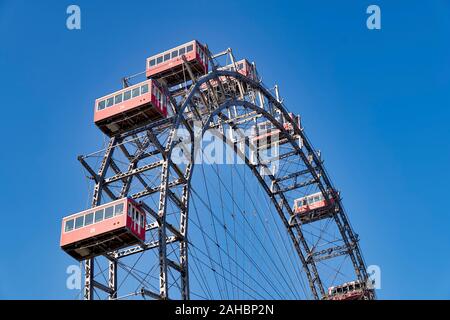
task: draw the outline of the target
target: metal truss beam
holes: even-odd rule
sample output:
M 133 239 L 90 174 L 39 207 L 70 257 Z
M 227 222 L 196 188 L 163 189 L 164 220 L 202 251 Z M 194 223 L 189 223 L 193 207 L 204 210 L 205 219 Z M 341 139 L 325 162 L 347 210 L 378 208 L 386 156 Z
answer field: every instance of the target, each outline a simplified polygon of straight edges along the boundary
M 275 180 L 275 182 L 281 182 L 287 180 L 294 179 L 299 177 L 310 173 L 311 172 L 307 169 L 299 171 L 280 177 L 277 177 Z
M 131 247 L 117 252 L 112 254 L 112 257 L 116 259 L 122 258 L 128 256 L 148 250 L 154 249 L 159 247 L 160 242 L 157 240 L 153 241 L 150 241 L 138 246 Z M 177 237 L 174 236 L 170 236 L 166 238 L 166 244 L 169 244 L 178 241 Z
M 160 161 L 154 162 L 141 167 L 132 169 L 126 172 L 120 173 L 114 176 L 107 178 L 104 180 L 104 184 L 109 184 L 137 174 L 143 173 L 150 170 L 160 167 L 163 163 L 164 161 L 162 160 Z
M 130 197 L 134 199 L 137 199 L 154 194 L 155 193 L 161 191 L 161 186 L 157 186 L 159 187 L 147 188 L 144 190 L 137 193 L 131 195 Z M 168 188 L 170 188 L 178 186 L 184 183 L 178 179 L 174 181 L 173 181 L 168 184 Z
M 344 255 L 347 255 L 350 251 L 354 249 L 355 245 L 354 244 L 350 246 L 352 247 L 348 247 L 345 245 L 333 247 L 316 252 L 312 252 L 308 258 L 308 262 L 313 261 L 317 262 L 333 258 Z
M 312 179 L 298 183 L 295 183 L 291 185 L 284 188 L 282 188 L 278 190 L 274 187 L 273 189 L 275 189 L 273 192 L 273 194 L 280 194 L 284 193 L 297 189 L 302 188 L 316 183 L 319 181 L 315 178 L 312 178 Z
M 144 288 L 141 288 L 141 295 L 146 296 L 147 296 L 153 299 L 160 300 L 162 299 L 160 295 L 156 293 L 154 293 L 154 292 Z
M 92 283 L 94 287 L 103 291 L 109 294 L 109 295 L 113 295 L 114 293 L 114 292 L 110 287 L 103 285 L 105 284 L 100 283 L 95 280 L 92 280 Z

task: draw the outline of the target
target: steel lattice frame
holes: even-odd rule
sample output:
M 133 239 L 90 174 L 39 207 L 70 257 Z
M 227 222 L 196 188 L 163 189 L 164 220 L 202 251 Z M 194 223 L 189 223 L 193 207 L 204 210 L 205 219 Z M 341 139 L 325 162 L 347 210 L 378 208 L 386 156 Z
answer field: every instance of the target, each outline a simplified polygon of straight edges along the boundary
M 190 190 L 195 154 L 195 139 L 200 139 L 208 129 L 217 128 L 222 131 L 225 126 L 238 130 L 243 124 L 255 123 L 259 119 L 269 120 L 280 132 L 280 137 L 287 140 L 287 150 L 277 157 L 281 167 L 284 161 L 296 161 L 301 166 L 275 173 L 266 173 L 271 161 L 254 161 L 237 147 L 237 142 L 223 137 L 223 141 L 228 144 L 245 163 L 257 179 L 271 201 L 289 235 L 307 279 L 313 299 L 321 299 L 327 295 L 316 264 L 322 260 L 344 255 L 350 258 L 357 279 L 367 284 L 368 276 L 357 238 L 350 225 L 339 196 L 326 192 L 334 188 L 317 153 L 313 148 L 304 132 L 291 118 L 277 94 L 273 95 L 260 81 L 255 81 L 236 72 L 217 69 L 215 57 L 210 54 L 209 59 L 212 70 L 206 75 L 195 78 L 185 62 L 185 67 L 190 76 L 190 86 L 172 93 L 171 101 L 173 110 L 172 116 L 111 138 L 107 147 L 102 153 L 102 160 L 96 172 L 82 155 L 78 158 L 96 183 L 92 198 L 92 206 L 127 196 L 138 200 L 150 196 L 156 197 L 158 210 L 153 210 L 151 205 L 141 202 L 152 221 L 147 225 L 147 232 L 153 232 L 153 238 L 144 244 L 109 253 L 108 283 L 104 284 L 95 278 L 94 259 L 85 261 L 84 299 L 94 299 L 94 288 L 106 292 L 111 300 L 117 298 L 118 263 L 122 258 L 148 250 L 157 250 L 159 261 L 159 293 L 143 287 L 140 294 L 156 299 L 169 299 L 169 285 L 168 268 L 178 273 L 181 284 L 179 291 L 181 299 L 189 299 L 188 246 L 187 238 Z M 340 245 L 321 250 L 313 249 L 304 236 L 302 222 L 295 221 L 290 193 L 313 185 L 327 197 L 334 197 L 335 209 L 329 218 L 338 228 L 340 235 Z M 172 151 L 180 144 L 184 145 L 186 163 L 181 164 L 172 162 Z M 167 251 L 168 243 L 178 243 L 178 262 L 171 258 Z M 112 157 L 119 152 L 127 161 L 127 170 L 121 170 Z M 132 182 L 142 185 L 142 191 L 134 193 L 129 192 Z M 169 207 L 171 214 L 177 216 L 178 225 L 167 221 Z M 179 136 L 180 128 L 189 133 L 187 143 Z M 291 122 L 293 133 L 286 130 L 280 120 Z M 152 186 L 143 175 L 150 173 L 154 178 Z M 248 148 L 252 148 L 248 138 L 243 140 Z M 230 48 L 224 54 L 230 54 L 233 63 L 235 64 Z M 140 165 L 146 158 L 153 161 Z M 199 123 L 201 132 L 197 132 Z M 115 189 L 110 186 L 116 184 Z

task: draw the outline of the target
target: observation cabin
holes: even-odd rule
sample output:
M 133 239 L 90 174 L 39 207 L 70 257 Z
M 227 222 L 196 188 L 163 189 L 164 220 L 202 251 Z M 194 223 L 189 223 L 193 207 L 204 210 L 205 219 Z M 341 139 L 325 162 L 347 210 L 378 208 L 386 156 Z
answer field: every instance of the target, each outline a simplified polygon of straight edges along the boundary
M 89 209 L 63 218 L 62 225 L 60 245 L 63 250 L 78 261 L 80 261 L 108 253 L 121 248 L 145 242 L 146 221 L 145 212 L 140 208 L 139 204 L 130 198 L 123 198 L 118 200 Z
M 335 205 L 335 201 L 334 197 L 339 197 L 339 193 L 333 190 L 328 191 L 330 197 L 327 201 L 321 192 L 319 192 L 302 197 L 294 200 L 294 205 L 293 209 L 294 217 L 298 217 L 303 224 L 309 223 L 330 217 L 334 214 L 336 209 Z
M 115 135 L 120 134 L 151 122 L 167 117 L 168 113 L 169 99 L 165 91 L 157 81 L 150 79 L 96 99 L 94 113 L 94 121 L 97 126 L 102 132 L 111 137 Z
M 271 121 L 265 121 L 257 124 L 252 127 L 252 132 L 250 141 L 258 150 L 264 149 L 268 149 L 276 144 L 280 145 L 288 142 L 288 140 L 281 132 L 278 128 L 273 125 Z M 289 121 L 282 121 L 284 129 L 288 131 L 288 132 L 293 138 L 298 140 L 299 147 L 301 148 L 303 144 L 301 137 L 294 133 L 294 128 Z M 289 113 L 290 118 L 296 123 L 301 130 L 300 116 Z
M 234 63 L 236 64 L 231 63 L 223 67 L 218 68 L 217 70 L 232 71 L 236 71 L 246 77 L 252 80 L 257 81 L 257 74 L 255 65 L 251 63 L 246 59 L 241 60 Z M 230 78 L 225 76 L 220 76 L 219 78 L 222 83 L 228 83 Z M 209 81 L 209 84 L 214 88 L 218 86 L 218 81 L 214 79 Z M 203 83 L 200 87 L 201 90 L 204 91 L 208 89 L 207 83 Z M 243 89 L 246 90 L 246 88 Z
M 367 289 L 365 285 L 361 281 L 353 281 L 342 284 L 342 285 L 330 287 L 328 290 L 328 295 L 326 299 L 329 300 L 363 300 L 367 299 L 372 293 L 373 289 Z
M 184 62 L 189 66 L 192 72 L 195 77 L 201 76 L 207 74 L 208 70 L 208 56 L 205 46 L 200 43 L 196 40 L 194 40 L 187 43 L 147 58 L 146 73 L 147 78 L 157 79 L 166 84 L 169 88 L 187 81 L 191 79 Z

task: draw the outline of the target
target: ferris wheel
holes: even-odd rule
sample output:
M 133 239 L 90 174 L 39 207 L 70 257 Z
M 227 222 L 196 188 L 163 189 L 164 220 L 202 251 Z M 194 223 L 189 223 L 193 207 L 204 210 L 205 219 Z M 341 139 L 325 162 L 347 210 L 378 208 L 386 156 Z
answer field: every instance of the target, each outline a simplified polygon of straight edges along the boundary
M 62 218 L 61 248 L 84 265 L 84 287 L 79 297 L 86 299 L 329 299 L 339 300 L 375 298 L 360 248 L 358 236 L 353 231 L 341 200 L 341 192 L 332 184 L 324 167 L 320 152 L 314 149 L 302 125 L 300 115 L 289 112 L 280 96 L 278 87 L 269 88 L 262 82 L 255 65 L 246 59 L 236 60 L 231 49 L 215 54 L 198 41 L 192 41 L 148 58 L 146 62 L 145 81 L 134 82 L 135 77 L 124 78 L 122 89 L 95 100 L 94 124 L 109 138 L 103 149 L 78 158 L 92 183 L 91 208 Z

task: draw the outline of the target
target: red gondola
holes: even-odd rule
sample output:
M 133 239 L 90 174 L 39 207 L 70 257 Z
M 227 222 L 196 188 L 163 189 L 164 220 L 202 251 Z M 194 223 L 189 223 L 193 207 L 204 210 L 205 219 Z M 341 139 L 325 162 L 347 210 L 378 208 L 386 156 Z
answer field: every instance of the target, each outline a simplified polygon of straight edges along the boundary
M 367 298 L 367 291 L 360 281 L 351 281 L 353 282 L 348 282 L 338 286 L 333 286 L 328 289 L 328 293 L 327 300 L 362 300 Z
M 234 64 L 230 64 L 223 67 L 218 68 L 219 72 L 220 70 L 229 71 L 233 71 L 235 68 L 235 64 L 237 72 L 250 79 L 253 80 L 257 81 L 257 75 L 255 66 L 245 59 L 242 59 Z M 218 84 L 217 80 L 210 80 L 209 83 L 212 87 L 216 87 Z M 226 83 L 227 82 L 229 78 L 224 76 L 220 76 L 219 78 L 222 83 Z M 201 90 L 207 90 L 208 88 L 207 84 L 203 83 L 200 87 Z
M 261 149 L 268 149 L 272 147 L 275 143 L 281 144 L 285 144 L 288 140 L 284 137 L 280 136 L 280 130 L 273 125 L 270 121 L 265 121 L 259 123 L 252 128 L 253 132 L 250 141 L 256 148 Z M 284 129 L 288 131 L 295 139 L 298 139 L 299 147 L 302 147 L 302 142 L 301 137 L 294 135 L 293 127 L 290 122 L 287 121 L 283 123 Z M 289 113 L 289 115 L 297 124 L 301 128 L 300 120 L 300 116 Z
M 67 253 L 79 261 L 107 253 L 118 249 L 145 241 L 146 220 L 144 211 L 140 208 L 139 204 L 129 198 L 125 198 L 89 209 L 63 218 L 60 246 Z
M 205 47 L 197 41 L 194 40 L 177 47 L 147 58 L 146 74 L 147 78 L 152 78 L 161 80 L 166 83 L 168 87 L 174 86 L 190 79 L 189 74 L 184 65 L 183 67 L 183 55 L 195 77 L 203 75 L 208 72 L 208 60 Z
M 327 200 L 320 191 L 319 192 L 303 197 L 294 200 L 294 204 L 293 211 L 294 215 L 291 219 L 292 222 L 294 217 L 298 217 L 302 223 L 308 223 L 316 221 L 324 218 L 331 217 L 335 210 L 335 201 L 333 197 Z M 331 194 L 336 192 L 335 191 L 331 191 Z M 335 195 L 338 196 L 338 193 Z
M 94 118 L 95 123 L 106 135 L 111 136 L 122 133 L 150 122 L 166 117 L 168 113 L 169 100 L 165 92 L 157 82 L 153 80 L 148 80 L 123 89 L 103 97 L 96 99 L 95 103 Z

